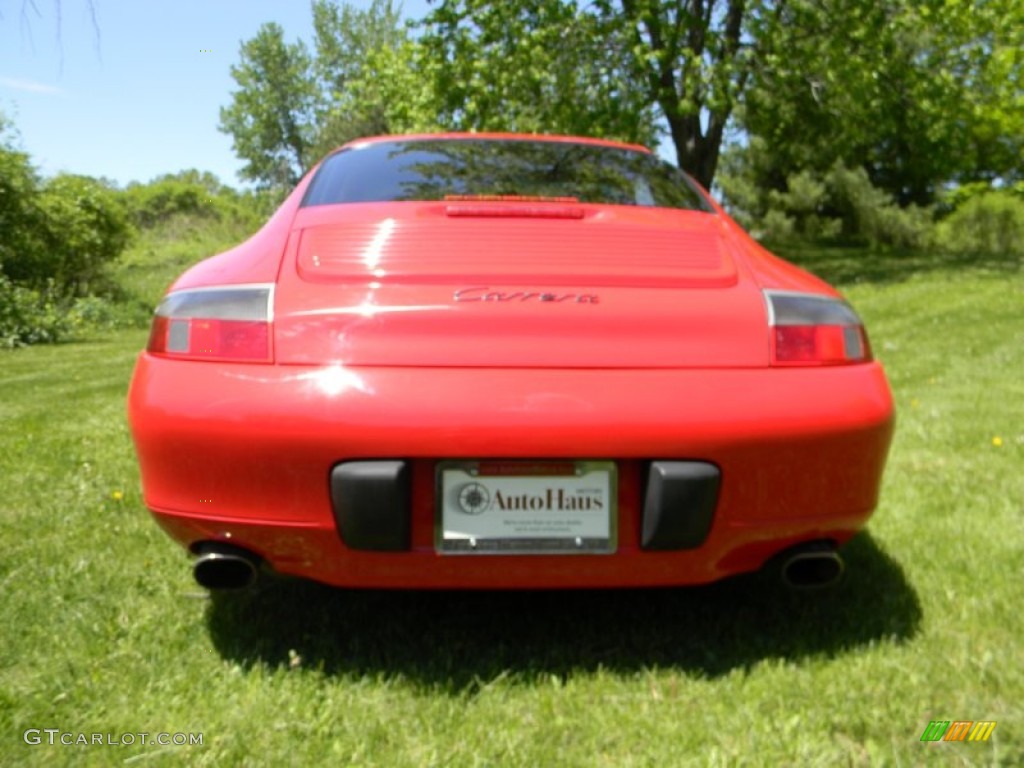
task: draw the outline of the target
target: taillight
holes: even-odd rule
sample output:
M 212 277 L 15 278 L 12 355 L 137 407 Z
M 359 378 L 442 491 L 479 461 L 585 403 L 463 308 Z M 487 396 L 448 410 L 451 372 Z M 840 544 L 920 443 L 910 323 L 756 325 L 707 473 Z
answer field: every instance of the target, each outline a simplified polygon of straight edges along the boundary
M 253 285 L 224 286 L 176 291 L 167 295 L 156 309 L 147 350 L 151 353 L 179 359 L 248 362 L 272 362 L 271 335 L 273 284 Z
M 866 333 L 859 317 L 849 305 L 837 298 L 812 294 L 767 290 L 765 294 L 768 310 L 771 339 L 771 364 L 782 366 L 807 365 L 843 365 L 870 361 L 872 357 Z

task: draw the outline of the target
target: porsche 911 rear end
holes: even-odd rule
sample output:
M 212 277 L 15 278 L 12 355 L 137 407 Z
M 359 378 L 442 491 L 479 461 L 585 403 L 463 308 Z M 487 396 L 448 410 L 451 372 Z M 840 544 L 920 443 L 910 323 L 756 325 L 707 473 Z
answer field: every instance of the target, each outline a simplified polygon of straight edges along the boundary
M 687 178 L 640 148 L 581 139 L 454 135 L 375 139 L 349 145 L 323 161 L 252 240 L 185 273 L 158 308 L 148 348 L 140 357 L 128 402 L 147 504 L 166 531 L 197 554 L 196 578 L 210 587 L 241 586 L 261 567 L 342 586 L 467 588 L 602 587 L 701 583 L 760 568 L 771 557 L 788 551 L 793 581 L 827 581 L 838 572 L 834 550 L 863 526 L 874 508 L 894 420 L 889 389 L 857 316 L 832 288 L 761 250 Z

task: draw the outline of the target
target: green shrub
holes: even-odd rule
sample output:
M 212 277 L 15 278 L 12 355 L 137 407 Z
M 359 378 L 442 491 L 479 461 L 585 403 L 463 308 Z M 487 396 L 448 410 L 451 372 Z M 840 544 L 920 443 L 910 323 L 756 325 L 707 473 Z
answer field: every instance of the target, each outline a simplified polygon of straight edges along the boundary
M 140 228 L 151 228 L 181 216 L 195 219 L 240 222 L 255 230 L 261 222 L 265 213 L 262 196 L 258 197 L 251 193 L 241 194 L 222 184 L 212 173 L 189 170 L 176 174 L 162 176 L 147 184 L 132 184 L 121 193 L 133 223 Z
M 794 239 L 796 232 L 796 223 L 793 217 L 786 215 L 782 210 L 770 208 L 753 230 L 756 236 L 762 239 L 775 242 L 786 242 Z
M 6 129 L 2 115 L 0 115 L 0 270 L 10 276 L 9 267 L 27 254 L 34 254 L 44 247 L 39 237 L 40 213 L 35 203 L 39 181 L 27 154 L 18 151 L 11 146 L 10 141 L 4 134 Z
M 873 186 L 864 168 L 847 168 L 840 162 L 834 165 L 825 176 L 829 203 L 842 223 L 841 231 L 845 241 L 874 246 L 882 245 L 908 249 L 920 249 L 930 246 L 933 236 L 933 211 L 913 205 L 900 207 L 887 192 Z
M 87 177 L 61 174 L 34 188 L 28 187 L 23 191 L 25 211 L 9 233 L 20 245 L 3 256 L 3 273 L 13 281 L 38 291 L 44 290 L 68 297 L 87 295 L 103 285 L 103 273 L 108 264 L 117 258 L 130 240 L 133 233 L 123 206 L 116 192 L 98 181 Z
M 217 217 L 217 212 L 211 204 L 209 191 L 198 185 L 172 179 L 167 179 L 144 185 L 133 185 L 125 190 L 124 197 L 130 211 L 134 223 L 141 228 L 147 228 L 181 213 L 203 215 Z
M 261 226 L 277 201 L 267 194 L 236 191 L 220 183 L 215 175 L 192 170 L 161 177 L 146 185 L 134 184 L 123 190 L 108 182 L 66 173 L 44 180 L 39 176 L 26 153 L 19 151 L 11 124 L 0 113 L 0 348 L 55 341 L 84 332 L 148 326 L 153 306 L 172 277 L 193 262 L 239 242 Z M 141 247 L 127 249 L 134 239 Z
M 791 212 L 797 214 L 810 214 L 818 211 L 827 203 L 828 189 L 825 182 L 807 170 L 788 176 L 787 183 L 787 189 L 783 191 L 773 190 L 769 191 L 768 198 L 773 208 Z
M 35 290 L 14 284 L 4 275 L 0 273 L 0 348 L 11 348 L 40 343 L 52 343 L 65 338 L 70 331 L 71 324 L 67 314 L 62 311 L 52 292 Z
M 849 168 L 839 161 L 827 170 L 804 169 L 781 179 L 770 172 L 763 142 L 754 137 L 748 146 L 728 148 L 723 158 L 717 184 L 731 213 L 745 226 L 761 238 L 773 241 L 794 240 L 865 246 L 892 246 L 904 249 L 923 249 L 932 244 L 934 236 L 934 210 L 911 205 L 901 208 L 887 192 L 874 186 L 863 167 Z
M 104 332 L 124 328 L 147 328 L 152 319 L 152 306 L 133 298 L 124 297 L 116 301 L 103 297 L 89 296 L 75 299 L 67 311 L 67 318 L 70 330 L 75 335 L 88 331 Z
M 972 199 L 986 196 L 994 192 L 1011 195 L 1024 202 L 1024 181 L 1020 181 L 995 189 L 989 181 L 975 181 L 961 184 L 944 190 L 939 197 L 939 209 L 943 214 L 947 215 L 961 208 Z
M 992 191 L 970 197 L 948 217 L 941 222 L 938 229 L 938 244 L 943 250 L 958 253 L 1024 257 L 1024 197 L 1011 190 L 1001 191 Z
M 40 206 L 44 214 L 51 267 L 48 276 L 52 276 L 61 292 L 70 296 L 85 296 L 98 287 L 98 282 L 105 267 L 119 256 L 130 241 L 133 233 L 122 202 L 116 192 L 91 178 L 65 174 L 61 174 L 47 181 L 40 196 Z

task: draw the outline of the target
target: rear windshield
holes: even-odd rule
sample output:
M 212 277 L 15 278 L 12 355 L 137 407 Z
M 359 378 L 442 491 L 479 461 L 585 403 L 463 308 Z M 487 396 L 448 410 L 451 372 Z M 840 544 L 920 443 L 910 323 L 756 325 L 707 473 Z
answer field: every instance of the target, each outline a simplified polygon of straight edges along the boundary
M 342 150 L 325 159 L 305 195 L 303 206 L 364 202 L 399 201 L 437 201 L 456 196 L 516 196 L 575 199 L 587 203 L 711 210 L 704 197 L 681 171 L 653 155 L 635 150 L 589 144 L 545 141 L 486 139 L 416 139 L 371 143 Z

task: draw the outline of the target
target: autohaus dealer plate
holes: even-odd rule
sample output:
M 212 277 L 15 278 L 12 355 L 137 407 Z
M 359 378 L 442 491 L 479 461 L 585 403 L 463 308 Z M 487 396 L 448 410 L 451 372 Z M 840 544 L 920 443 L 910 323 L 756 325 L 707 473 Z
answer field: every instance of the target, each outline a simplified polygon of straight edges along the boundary
M 616 464 L 605 461 L 444 461 L 437 464 L 437 494 L 436 547 L 439 552 L 449 554 L 608 554 L 616 550 Z

